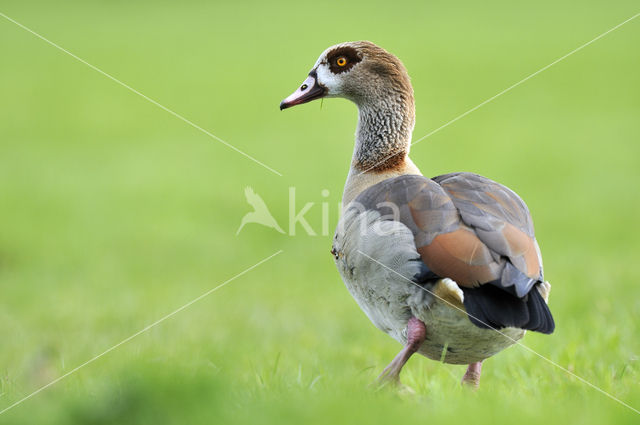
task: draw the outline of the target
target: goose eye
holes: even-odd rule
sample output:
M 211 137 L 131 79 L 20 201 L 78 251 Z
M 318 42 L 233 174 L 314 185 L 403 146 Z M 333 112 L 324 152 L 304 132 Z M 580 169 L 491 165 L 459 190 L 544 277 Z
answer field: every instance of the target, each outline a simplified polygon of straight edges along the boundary
M 341 57 L 339 57 L 336 62 L 338 66 L 342 67 L 346 65 L 347 63 L 347 59 L 343 56 Z

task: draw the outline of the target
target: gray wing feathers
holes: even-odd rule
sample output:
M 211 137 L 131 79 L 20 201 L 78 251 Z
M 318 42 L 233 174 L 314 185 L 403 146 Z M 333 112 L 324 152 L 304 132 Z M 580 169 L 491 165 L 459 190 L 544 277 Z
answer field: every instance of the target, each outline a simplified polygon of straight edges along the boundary
M 460 284 L 471 286 L 496 281 L 520 297 L 526 295 L 535 283 L 542 280 L 541 263 L 533 233 L 533 224 L 526 204 L 511 190 L 487 178 L 469 173 L 456 173 L 437 177 L 431 180 L 419 175 L 406 175 L 386 180 L 364 191 L 354 202 L 355 207 L 363 211 L 376 211 L 389 220 L 399 221 L 410 229 L 414 236 L 414 242 L 423 260 L 431 270 L 444 277 L 450 277 Z
M 432 180 L 441 185 L 443 189 L 452 195 L 452 199 L 459 211 L 465 223 L 482 230 L 491 231 L 505 222 L 512 224 L 532 238 L 534 234 L 533 223 L 527 206 L 523 200 L 513 191 L 502 185 L 485 177 L 476 174 L 459 172 L 435 177 Z

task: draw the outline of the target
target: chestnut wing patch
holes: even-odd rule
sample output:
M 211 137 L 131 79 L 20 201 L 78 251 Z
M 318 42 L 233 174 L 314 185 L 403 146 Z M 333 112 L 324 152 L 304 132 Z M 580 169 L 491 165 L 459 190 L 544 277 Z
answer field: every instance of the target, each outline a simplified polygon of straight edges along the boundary
M 512 265 L 525 275 L 533 280 L 542 280 L 542 269 L 534 233 L 533 225 L 529 211 L 526 205 L 519 196 L 509 189 L 487 178 L 471 173 L 456 173 L 436 177 L 432 180 L 441 185 L 459 211 L 462 221 L 473 229 L 478 237 L 494 254 L 508 258 Z

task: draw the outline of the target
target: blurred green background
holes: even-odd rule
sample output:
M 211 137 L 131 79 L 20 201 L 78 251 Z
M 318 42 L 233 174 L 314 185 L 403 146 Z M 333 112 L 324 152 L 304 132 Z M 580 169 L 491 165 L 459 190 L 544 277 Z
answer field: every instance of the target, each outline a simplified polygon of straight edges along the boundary
M 458 385 L 465 368 L 415 357 L 401 376 L 416 394 L 374 390 L 369 385 L 400 348 L 397 343 L 374 328 L 345 290 L 329 253 L 332 235 L 310 236 L 299 226 L 294 237 L 251 223 L 235 236 L 242 216 L 250 210 L 243 189 L 251 185 L 286 230 L 289 187 L 296 187 L 297 208 L 314 201 L 306 219 L 320 233 L 322 202 L 328 202 L 332 230 L 352 150 L 357 108 L 343 100 L 324 100 L 280 113 L 278 102 L 296 89 L 324 48 L 345 40 L 370 39 L 401 57 L 411 74 L 417 101 L 415 140 L 638 12 L 637 1 L 602 1 L 476 2 L 414 1 L 321 2 L 1 1 L 1 11 L 284 174 L 278 177 L 6 20 L 0 22 L 0 410 L 278 250 L 285 252 L 0 416 L 0 423 L 401 423 L 405 422 L 638 423 L 639 416 L 517 345 L 485 362 L 480 392 L 470 393 Z M 640 410 L 640 221 L 640 17 L 415 146 L 411 156 L 427 176 L 462 170 L 480 173 L 510 186 L 529 202 L 545 261 L 546 278 L 553 284 L 550 303 L 558 326 L 552 337 L 529 333 L 523 343 Z

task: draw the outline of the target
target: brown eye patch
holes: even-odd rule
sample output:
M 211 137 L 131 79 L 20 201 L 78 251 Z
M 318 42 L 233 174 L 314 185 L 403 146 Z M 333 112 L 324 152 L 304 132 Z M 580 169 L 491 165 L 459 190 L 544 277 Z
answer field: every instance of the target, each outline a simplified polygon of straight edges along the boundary
M 359 63 L 362 59 L 354 48 L 347 46 L 343 46 L 335 49 L 327 54 L 327 58 L 331 72 L 335 74 L 345 72 L 351 69 L 355 64 Z

